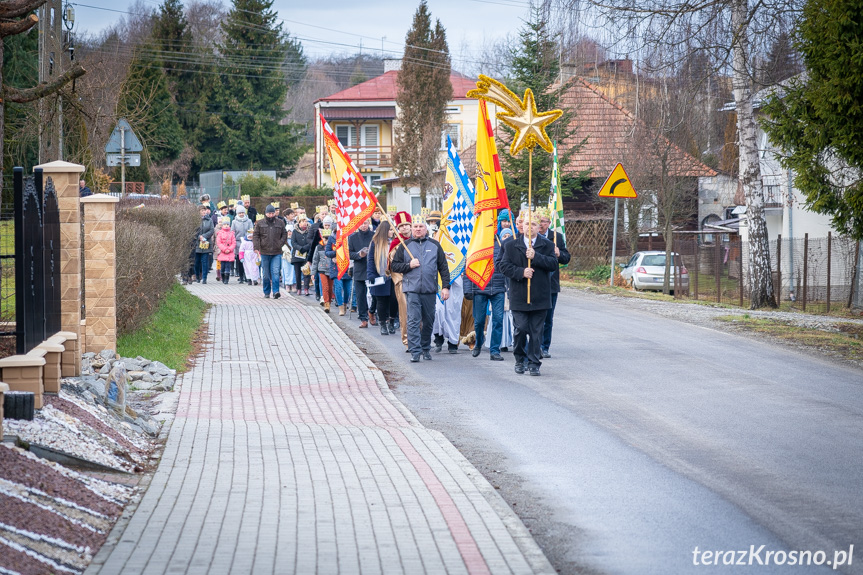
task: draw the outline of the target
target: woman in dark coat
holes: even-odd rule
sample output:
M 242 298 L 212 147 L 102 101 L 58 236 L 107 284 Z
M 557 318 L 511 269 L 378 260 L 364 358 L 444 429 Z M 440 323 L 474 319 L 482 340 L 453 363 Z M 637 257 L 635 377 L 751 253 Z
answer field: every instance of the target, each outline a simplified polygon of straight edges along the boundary
M 196 281 L 206 284 L 210 263 L 214 248 L 214 241 L 215 227 L 209 214 L 209 208 L 204 205 L 200 208 L 201 222 L 196 231 L 197 245 L 195 249 L 195 271 Z
M 309 250 L 311 246 L 311 237 L 308 220 L 303 214 L 297 219 L 297 224 L 291 236 L 291 263 L 294 269 L 296 281 L 297 295 L 309 295 L 310 275 L 303 275 L 302 268 L 306 263 Z
M 366 281 L 371 295 L 375 298 L 379 323 L 382 335 L 395 333 L 394 318 L 398 316 L 398 305 L 390 276 L 387 272 L 388 266 L 389 246 L 394 233 L 388 221 L 383 221 L 378 226 L 372 238 L 367 257 L 367 264 Z M 395 314 L 391 313 L 394 304 Z

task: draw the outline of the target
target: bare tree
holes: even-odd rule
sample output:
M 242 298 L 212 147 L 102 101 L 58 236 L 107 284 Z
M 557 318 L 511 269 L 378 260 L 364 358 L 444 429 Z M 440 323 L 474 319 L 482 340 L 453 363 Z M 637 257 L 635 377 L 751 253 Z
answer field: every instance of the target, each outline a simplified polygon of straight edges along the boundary
M 76 64 L 68 69 L 58 78 L 50 82 L 25 89 L 14 88 L 3 83 L 3 64 L 4 38 L 27 32 L 38 23 L 38 18 L 33 12 L 45 3 L 45 0 L 7 0 L 0 3 L 0 158 L 4 157 L 5 107 L 7 102 L 23 104 L 35 101 L 58 92 L 66 85 L 84 74 L 85 70 L 80 64 Z M 2 189 L 2 177 L 0 177 L 0 189 Z
M 676 46 L 687 42 L 695 51 L 703 51 L 715 57 L 714 71 L 728 72 L 732 79 L 732 91 L 737 117 L 739 157 L 739 177 L 747 207 L 749 246 L 748 276 L 751 308 L 776 307 L 773 285 L 764 207 L 765 203 L 756 138 L 756 125 L 753 108 L 753 79 L 757 62 L 756 54 L 766 52 L 766 45 L 777 31 L 787 29 L 787 24 L 798 13 L 803 0 L 760 0 L 750 5 L 749 0 L 716 0 L 708 3 L 694 0 L 562 0 L 563 5 L 580 10 L 590 9 L 595 17 L 604 19 L 617 33 L 618 49 L 642 50 L 649 47 L 673 53 Z

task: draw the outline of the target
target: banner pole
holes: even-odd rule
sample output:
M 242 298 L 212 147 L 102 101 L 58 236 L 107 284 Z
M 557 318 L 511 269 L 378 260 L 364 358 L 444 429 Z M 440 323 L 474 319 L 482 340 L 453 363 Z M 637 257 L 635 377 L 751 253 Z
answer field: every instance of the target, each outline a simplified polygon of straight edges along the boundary
M 532 232 L 532 161 L 533 151 L 534 147 L 530 145 L 529 149 L 528 198 L 528 221 L 526 222 L 528 231 L 528 246 L 532 246 L 533 239 Z M 527 278 L 527 296 L 526 303 L 531 304 L 531 278 Z M 531 268 L 531 258 L 528 258 L 528 268 Z
M 387 220 L 393 228 L 396 236 L 411 258 L 414 259 L 414 257 L 407 246 L 404 240 L 399 233 L 397 228 L 394 223 L 389 216 L 385 210 L 381 210 Z

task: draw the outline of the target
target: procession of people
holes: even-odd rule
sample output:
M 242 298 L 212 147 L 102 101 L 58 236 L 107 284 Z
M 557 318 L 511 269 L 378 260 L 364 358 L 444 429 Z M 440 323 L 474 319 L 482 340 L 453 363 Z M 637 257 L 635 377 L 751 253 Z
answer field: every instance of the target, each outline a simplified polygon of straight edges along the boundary
M 378 208 L 344 240 L 349 260 L 347 271 L 341 274 L 337 262 L 340 230 L 329 206 L 319 206 L 312 221 L 296 203 L 282 213 L 278 203 L 270 203 L 253 223 L 248 216 L 249 197 L 216 206 L 217 214 L 212 216 L 209 196 L 201 197 L 201 223 L 195 235 L 194 280 L 205 284 L 214 257 L 219 281 L 261 286 L 264 298 L 279 299 L 284 291 L 296 297 L 316 297 L 324 314 L 337 309 L 340 316 L 356 312 L 357 328 L 379 327 L 381 337 L 399 334 L 411 362 L 429 361 L 447 345 L 448 353 L 459 353 L 460 347 L 476 358 L 487 350 L 490 361 L 505 361 L 502 352 L 513 351 L 516 372 L 539 376 L 542 360 L 550 357 L 554 312 L 560 287 L 558 268 L 571 260 L 562 235 L 549 230 L 550 215 L 544 207 L 520 214 L 513 222 L 507 210 L 500 211 L 494 236 L 493 272 L 482 287 L 465 274 L 451 279 L 449 261 L 453 256 L 442 247 L 441 213 L 436 211 L 412 215 L 404 211 L 386 215 Z

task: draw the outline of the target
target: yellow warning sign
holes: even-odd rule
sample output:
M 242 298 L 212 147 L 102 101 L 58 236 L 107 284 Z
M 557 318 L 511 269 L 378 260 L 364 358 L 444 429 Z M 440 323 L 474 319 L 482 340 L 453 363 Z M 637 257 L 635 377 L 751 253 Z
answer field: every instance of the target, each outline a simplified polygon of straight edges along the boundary
M 621 198 L 637 198 L 637 193 L 623 167 L 622 164 L 618 163 L 599 191 L 598 197 Z

